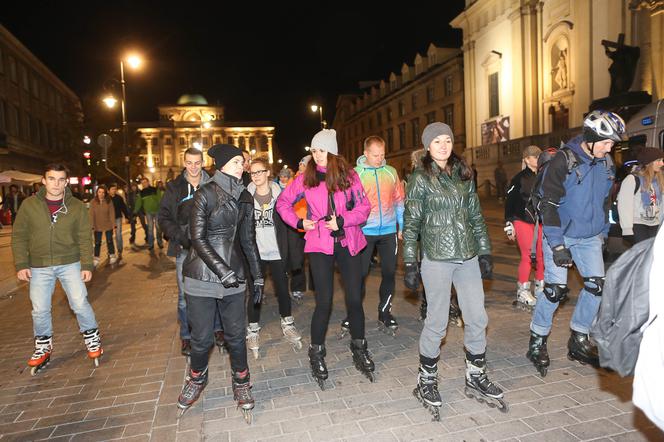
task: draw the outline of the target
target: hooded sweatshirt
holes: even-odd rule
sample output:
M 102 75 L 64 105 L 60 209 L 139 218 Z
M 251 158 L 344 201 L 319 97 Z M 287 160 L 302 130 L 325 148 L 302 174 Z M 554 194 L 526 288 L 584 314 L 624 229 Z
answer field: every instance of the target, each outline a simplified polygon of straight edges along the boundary
M 256 237 L 256 242 L 260 256 L 262 261 L 269 261 L 278 260 L 282 258 L 279 251 L 274 215 L 275 206 L 277 199 L 281 192 L 281 186 L 273 181 L 268 181 L 271 193 L 271 199 L 265 204 L 261 205 L 256 197 L 256 185 L 252 182 L 247 187 L 248 192 L 254 197 L 254 214 Z
M 304 173 L 295 178 L 293 182 L 283 190 L 277 201 L 276 207 L 284 222 L 294 228 L 302 228 L 302 223 L 296 214 L 293 205 L 304 197 L 307 204 L 307 219 L 317 222 L 314 230 L 306 231 L 305 236 L 305 253 L 315 252 L 333 255 L 335 241 L 330 232 L 325 226 L 324 218 L 329 214 L 329 196 L 325 181 L 321 180 L 318 186 L 310 188 L 304 186 Z M 336 191 L 333 195 L 337 217 L 341 218 L 338 222 L 345 232 L 345 238 L 341 240 L 341 245 L 348 248 L 349 253 L 353 256 L 357 255 L 366 246 L 367 242 L 361 230 L 360 226 L 365 223 L 371 210 L 371 206 L 357 174 L 353 170 L 349 176 L 351 187 L 345 191 Z M 325 168 L 317 166 L 317 171 L 323 174 L 327 172 Z
M 379 167 L 369 166 L 366 162 L 366 156 L 362 155 L 357 160 L 357 164 L 355 168 L 371 205 L 371 211 L 366 223 L 362 230 L 365 235 L 375 236 L 395 233 L 398 225 L 400 232 L 403 228 L 403 220 L 405 193 L 404 187 L 399 179 L 396 169 L 387 165 L 385 159 Z

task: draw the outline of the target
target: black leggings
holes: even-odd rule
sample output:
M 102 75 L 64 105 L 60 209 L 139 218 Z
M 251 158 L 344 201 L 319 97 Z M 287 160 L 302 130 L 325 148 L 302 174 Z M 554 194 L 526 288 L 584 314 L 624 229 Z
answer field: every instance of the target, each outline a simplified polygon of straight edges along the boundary
M 291 316 L 291 301 L 288 289 L 288 281 L 284 262 L 281 259 L 268 261 L 261 260 L 262 274 L 266 276 L 266 270 L 269 266 L 279 305 L 279 312 L 281 317 L 286 317 Z M 253 296 L 247 296 L 247 312 L 249 323 L 258 323 L 260 320 L 260 312 L 261 304 L 253 304 Z M 249 293 L 253 293 L 253 281 L 249 277 Z
M 378 310 L 389 311 L 393 296 L 395 287 L 395 276 L 397 261 L 397 233 L 382 235 L 366 236 L 367 242 L 368 243 L 361 253 L 363 277 L 362 280 L 362 293 L 364 297 L 365 292 L 366 278 L 369 272 L 372 257 L 374 249 L 377 249 L 380 259 L 382 279 L 379 290 L 379 303 Z
M 101 248 L 102 240 L 102 234 L 105 234 L 108 252 L 111 255 L 115 254 L 115 247 L 113 239 L 113 230 L 109 230 L 104 232 L 99 231 L 95 231 L 94 234 L 95 243 L 94 246 L 94 256 L 99 258 Z
M 226 296 L 221 299 L 215 298 L 186 295 L 187 307 L 187 317 L 191 332 L 191 368 L 195 371 L 202 371 L 208 366 L 209 350 L 214 344 L 215 317 L 218 310 L 223 325 L 224 339 L 230 355 L 232 372 L 242 372 L 248 368 L 246 347 L 245 292 L 242 293 Z
M 350 332 L 352 339 L 365 339 L 365 322 L 361 294 L 362 275 L 361 264 L 361 259 L 359 255 L 351 256 L 347 248 L 342 247 L 339 243 L 335 243 L 333 256 L 320 253 L 309 253 L 309 260 L 316 289 L 315 294 L 316 304 L 311 323 L 311 344 L 316 345 L 325 345 L 325 338 L 332 309 L 334 272 L 334 264 L 336 259 L 345 289 L 345 300 L 348 319 L 350 323 Z

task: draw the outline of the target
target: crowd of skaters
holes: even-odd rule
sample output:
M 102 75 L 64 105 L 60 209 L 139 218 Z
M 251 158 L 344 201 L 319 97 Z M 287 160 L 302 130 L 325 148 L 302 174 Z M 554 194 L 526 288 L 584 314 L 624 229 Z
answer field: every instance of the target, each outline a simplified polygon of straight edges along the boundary
M 354 168 L 339 154 L 335 130 L 324 129 L 314 135 L 309 155 L 301 160 L 296 175 L 284 168 L 273 179 L 270 164 L 230 144 L 217 144 L 206 152 L 215 162 L 214 171 L 205 172 L 203 153 L 193 148 L 185 151 L 183 173 L 163 186 L 152 187 L 146 178 L 120 196 L 115 185 L 98 187 L 88 212 L 71 196 L 64 165 L 49 165 L 44 175 L 44 190 L 24 201 L 13 230 L 14 255 L 19 279 L 29 281 L 36 349 L 29 362 L 35 373 L 48 362 L 52 348 L 50 302 L 56 278 L 61 281 L 78 320 L 91 358 L 97 360 L 102 353 L 100 335 L 84 288 L 99 260 L 101 242 L 105 238 L 111 265 L 122 259 L 122 216 L 131 223 L 130 243 L 135 243 L 137 217 L 144 228 L 148 250 L 168 242 L 167 254 L 175 258 L 179 293 L 177 311 L 183 354 L 190 360 L 178 405 L 184 411 L 196 402 L 208 382 L 209 349 L 216 343 L 229 352 L 234 396 L 247 417 L 253 407 L 247 350 L 260 357 L 260 313 L 268 271 L 277 299 L 283 337 L 298 349 L 304 340 L 292 316 L 292 301 L 301 299 L 306 291 L 305 255 L 310 266 L 315 305 L 310 324 L 308 354 L 313 376 L 323 390 L 328 375 L 326 341 L 334 291 L 335 267 L 342 273 L 346 316 L 341 325 L 342 332 L 350 334 L 349 348 L 356 368 L 373 382 L 377 377 L 365 333 L 364 291 L 374 251 L 380 257 L 381 277 L 377 317 L 384 331 L 396 332 L 399 324 L 392 313 L 399 242 L 403 248 L 404 284 L 413 291 L 423 285 L 427 301 L 419 347 L 418 372 L 414 394 L 437 419 L 442 401 L 438 388 L 437 368 L 454 290 L 464 325 L 466 395 L 508 411 L 502 389 L 488 378 L 486 359 L 486 329 L 488 324 L 482 279 L 492 279 L 491 244 L 477 194 L 476 171 L 453 151 L 454 135 L 448 125 L 435 121 L 422 132 L 422 149 L 414 156 L 413 170 L 406 184 L 385 160 L 385 140 L 370 135 Z M 515 302 L 532 311 L 528 357 L 543 377 L 550 364 L 546 344 L 555 310 L 567 296 L 567 270 L 575 264 L 584 281 L 570 325 L 569 358 L 600 367 L 597 350 L 588 333 L 599 308 L 604 280 L 603 246 L 609 229 L 607 208 L 616 172 L 609 153 L 615 144 L 624 141 L 624 122 L 612 112 L 594 111 L 584 119 L 584 132 L 544 160 L 541 148 L 529 145 L 523 152 L 523 169 L 507 185 L 506 177 L 500 176 L 508 239 L 516 240 L 521 253 Z M 637 168 L 624 180 L 617 197 L 623 236 L 629 243 L 655 236 L 662 219 L 662 151 L 646 148 L 639 153 Z M 48 249 L 30 233 L 46 224 L 48 235 L 59 237 L 62 250 Z M 50 218 L 24 215 L 42 204 L 50 210 Z M 540 196 L 535 210 L 529 205 L 535 192 Z M 530 273 L 534 267 L 536 280 L 531 286 Z M 90 231 L 94 232 L 94 248 L 89 243 Z

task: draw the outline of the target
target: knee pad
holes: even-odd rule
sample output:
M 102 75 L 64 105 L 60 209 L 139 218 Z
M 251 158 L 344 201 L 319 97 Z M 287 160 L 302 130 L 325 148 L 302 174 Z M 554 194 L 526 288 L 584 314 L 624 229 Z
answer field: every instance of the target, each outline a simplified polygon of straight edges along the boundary
M 603 286 L 605 281 L 605 277 L 601 276 L 595 276 L 591 277 L 583 277 L 584 285 L 584 289 L 588 292 L 596 296 L 602 296 Z
M 546 297 L 550 302 L 557 303 L 563 301 L 567 296 L 569 289 L 566 284 L 544 283 L 544 293 Z

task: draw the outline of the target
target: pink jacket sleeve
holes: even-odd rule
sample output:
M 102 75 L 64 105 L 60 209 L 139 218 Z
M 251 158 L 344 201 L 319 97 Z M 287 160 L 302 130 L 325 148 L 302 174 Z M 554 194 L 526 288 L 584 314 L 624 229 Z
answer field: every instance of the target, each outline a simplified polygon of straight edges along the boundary
M 355 199 L 355 207 L 350 211 L 345 212 L 342 216 L 344 220 L 344 226 L 358 226 L 365 223 L 371 211 L 371 204 L 365 194 L 364 189 L 357 174 L 354 174 L 352 179 L 351 190 Z
M 290 226 L 296 229 L 300 219 L 295 212 L 293 205 L 302 198 L 304 197 L 304 186 L 303 182 L 304 176 L 302 173 L 294 179 L 280 194 L 276 203 L 276 208 L 283 221 Z

